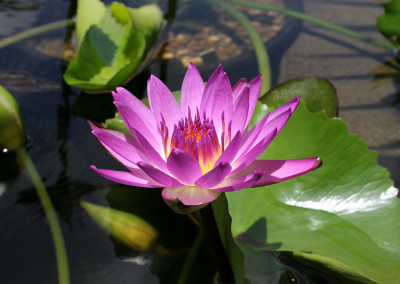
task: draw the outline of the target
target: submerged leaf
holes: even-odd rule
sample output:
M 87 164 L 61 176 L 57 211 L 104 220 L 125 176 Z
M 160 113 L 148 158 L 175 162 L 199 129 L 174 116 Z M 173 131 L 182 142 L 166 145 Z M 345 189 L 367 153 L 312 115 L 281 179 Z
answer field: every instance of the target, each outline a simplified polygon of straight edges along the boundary
M 20 112 L 19 107 L 17 103 L 11 94 L 4 88 L 0 85 L 0 147 L 5 148 L 13 149 L 24 145 L 26 141 L 26 135 L 24 131 L 23 121 Z
M 104 229 L 111 234 L 112 237 L 133 248 L 139 251 L 145 251 L 154 247 L 158 239 L 158 232 L 149 224 L 138 216 L 114 209 L 92 204 L 81 200 L 81 205 L 92 218 Z
M 261 159 L 301 158 L 318 155 L 324 163 L 320 168 L 310 173 L 282 183 L 271 185 L 261 189 L 247 190 L 226 194 L 232 223 L 231 229 L 235 241 L 244 255 L 245 277 L 252 283 L 264 283 L 251 280 L 260 272 L 251 263 L 270 252 L 279 252 L 308 253 L 309 259 L 307 265 L 343 281 L 365 283 L 369 280 L 379 283 L 396 283 L 400 277 L 400 201 L 397 197 L 398 190 L 394 188 L 388 172 L 376 164 L 376 153 L 368 150 L 364 142 L 354 135 L 348 134 L 345 123 L 339 119 L 329 119 L 323 114 L 309 114 L 303 101 L 283 130 L 262 155 Z M 267 258 L 265 272 L 270 265 L 276 265 L 276 259 Z M 219 228 L 226 226 L 219 221 Z M 255 111 L 264 111 L 261 107 Z M 346 273 L 342 273 L 345 267 Z

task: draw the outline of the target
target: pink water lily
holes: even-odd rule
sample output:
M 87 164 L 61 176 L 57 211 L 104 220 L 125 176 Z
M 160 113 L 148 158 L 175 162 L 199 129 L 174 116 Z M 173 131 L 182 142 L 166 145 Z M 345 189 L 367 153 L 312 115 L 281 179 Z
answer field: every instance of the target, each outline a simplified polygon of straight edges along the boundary
M 276 183 L 304 174 L 316 168 L 320 163 L 319 158 L 312 158 L 289 160 L 256 160 L 264 151 L 281 130 L 295 110 L 299 102 L 298 96 L 267 115 L 248 131 L 248 125 L 253 114 L 258 97 L 261 83 L 261 76 L 256 77 L 249 83 L 241 78 L 232 88 L 229 80 L 221 65 L 213 72 L 205 87 L 201 77 L 194 65 L 190 64 L 182 84 L 180 106 L 170 91 L 158 78 L 152 75 L 148 81 L 147 88 L 150 109 L 124 88 L 118 88 L 113 93 L 114 103 L 132 135 L 128 135 L 117 131 L 101 128 L 91 123 L 93 133 L 107 150 L 130 171 L 117 171 L 92 167 L 95 172 L 106 178 L 116 182 L 132 186 L 158 188 L 163 187 L 162 196 L 167 203 L 178 212 L 190 212 L 213 201 L 223 192 L 229 192 Z

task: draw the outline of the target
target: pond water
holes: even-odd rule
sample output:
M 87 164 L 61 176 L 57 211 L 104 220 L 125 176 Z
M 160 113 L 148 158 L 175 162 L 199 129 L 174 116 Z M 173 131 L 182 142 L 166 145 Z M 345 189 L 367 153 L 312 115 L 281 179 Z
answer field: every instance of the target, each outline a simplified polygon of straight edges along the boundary
M 91 133 L 87 120 L 101 121 L 114 115 L 111 94 L 103 94 L 96 96 L 84 94 L 80 89 L 70 87 L 63 82 L 62 75 L 67 65 L 63 61 L 34 51 L 23 42 L 0 49 L 0 81 L 14 96 L 19 104 L 29 138 L 28 151 L 46 186 L 58 214 L 66 244 L 71 274 L 71 283 L 163 283 L 175 283 L 187 253 L 196 236 L 197 227 L 187 216 L 174 213 L 163 201 L 158 189 L 133 189 L 107 181 L 91 171 L 88 167 L 93 164 L 101 168 L 124 169 L 101 146 Z M 393 103 L 399 99 L 399 87 L 390 82 L 378 87 L 373 70 L 392 57 L 390 52 L 307 23 L 302 26 L 297 22 L 290 30 L 287 37 L 269 48 L 273 75 L 273 85 L 290 79 L 307 76 L 325 77 L 331 81 L 337 90 L 339 99 L 339 117 L 346 121 L 350 132 L 365 140 L 370 149 L 377 151 L 379 164 L 388 168 L 398 188 L 400 180 L 400 104 Z M 30 179 L 22 170 L 14 154 L 9 152 L 0 155 L 0 283 L 57 283 L 57 268 L 51 234 L 40 203 Z M 135 251 L 110 238 L 87 214 L 80 205 L 80 199 L 135 214 L 153 225 L 159 232 L 161 245 L 168 249 L 168 253 Z M 0 1 L 0 39 L 37 25 L 71 17 L 76 8 L 72 1 L 7 1 Z M 374 38 L 383 39 L 375 26 L 375 18 L 383 12 L 378 2 L 373 0 L 336 1 L 306 0 L 302 2 L 305 13 L 351 28 Z M 130 83 L 127 87 L 140 98 L 144 95 L 148 74 L 153 73 L 165 80 L 170 89 L 178 89 L 184 74 L 176 65 L 164 60 L 159 60 Z M 241 77 L 251 79 L 258 74 L 257 64 L 250 50 L 237 59 L 226 63 L 226 70 L 232 83 Z M 209 283 L 213 277 L 215 268 L 208 260 L 211 256 L 205 247 L 198 256 L 189 283 Z M 200 67 L 203 79 L 207 79 L 219 62 L 215 62 L 210 68 Z M 55 32 L 61 38 L 67 37 L 69 29 Z M 144 1 L 126 1 L 134 6 Z

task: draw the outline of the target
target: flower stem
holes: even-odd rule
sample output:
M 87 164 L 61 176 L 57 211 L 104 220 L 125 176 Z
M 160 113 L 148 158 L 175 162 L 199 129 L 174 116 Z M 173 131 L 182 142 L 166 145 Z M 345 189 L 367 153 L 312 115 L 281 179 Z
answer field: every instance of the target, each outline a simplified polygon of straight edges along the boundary
M 217 5 L 221 7 L 239 22 L 247 32 L 254 48 L 257 59 L 259 70 L 259 74 L 262 74 L 262 84 L 260 90 L 261 95 L 265 94 L 271 87 L 271 78 L 270 63 L 268 53 L 264 43 L 261 38 L 259 34 L 252 24 L 250 20 L 242 13 L 236 9 L 235 9 L 233 5 L 228 2 L 223 1 L 219 1 L 211 2 L 210 3 Z
M 190 273 L 191 268 L 194 262 L 202 244 L 204 239 L 204 233 L 203 226 L 200 226 L 195 240 L 187 256 L 178 279 L 177 284 L 185 284 L 187 283 L 187 279 Z
M 392 44 L 374 39 L 366 36 L 362 34 L 346 28 L 323 20 L 307 15 L 303 13 L 283 8 L 277 7 L 272 5 L 253 2 L 249 2 L 236 0 L 229 1 L 234 4 L 262 9 L 267 10 L 274 11 L 282 14 L 309 22 L 320 26 L 337 32 L 356 39 L 369 43 L 376 46 L 384 48 L 393 52 L 398 51 Z
M 202 223 L 203 223 L 205 234 L 209 243 L 213 257 L 219 273 L 219 279 L 221 283 L 233 283 L 234 280 L 233 273 L 230 263 L 223 246 L 222 241 L 219 234 L 214 215 L 211 205 L 208 205 L 200 210 Z
M 174 19 L 175 19 L 177 3 L 177 0 L 168 0 L 168 8 L 167 12 L 165 16 L 166 20 L 170 23 L 173 23 Z
M 71 19 L 66 19 L 68 20 L 62 20 L 47 24 L 27 30 L 6 38 L 0 40 L 0 48 L 6 47 L 7 46 L 13 44 L 31 37 L 39 35 L 44 33 L 63 28 L 67 26 L 74 25 L 75 21 Z
M 55 250 L 58 268 L 58 274 L 59 284 L 70 284 L 68 261 L 65 246 L 61 229 L 58 220 L 57 215 L 52 205 L 51 200 L 39 175 L 33 163 L 28 154 L 24 148 L 20 148 L 16 150 L 17 154 L 22 161 L 27 170 L 34 185 L 45 213 L 46 217 L 48 221 L 53 239 Z

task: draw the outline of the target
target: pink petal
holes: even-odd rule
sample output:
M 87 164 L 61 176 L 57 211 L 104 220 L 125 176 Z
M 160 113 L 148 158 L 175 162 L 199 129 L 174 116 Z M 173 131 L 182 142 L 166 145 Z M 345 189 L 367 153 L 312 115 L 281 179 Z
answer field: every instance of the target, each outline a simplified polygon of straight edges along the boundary
M 193 186 L 178 188 L 167 187 L 162 190 L 162 197 L 167 201 L 171 201 L 177 199 L 185 205 L 188 206 L 194 206 L 209 203 L 217 199 L 220 194 L 219 192 L 213 191 L 208 189 L 204 189 Z
M 274 119 L 270 120 L 268 115 L 263 119 L 244 136 L 243 140 L 243 144 L 238 151 L 236 158 L 236 160 L 245 155 L 250 151 L 263 140 L 267 136 L 272 132 L 276 130 L 276 135 L 278 135 L 280 131 L 284 126 L 287 122 L 291 115 L 292 114 L 289 109 L 288 110 L 278 115 Z
M 242 92 L 235 102 L 234 105 L 233 109 L 232 124 L 231 129 L 232 133 L 236 133 L 238 131 L 243 132 L 244 128 L 248 126 L 246 125 L 245 124 L 247 119 L 247 115 L 249 110 L 249 100 L 250 90 L 247 86 L 246 88 L 244 88 Z
M 200 106 L 205 86 L 204 82 L 195 66 L 191 63 L 190 63 L 182 84 L 181 91 L 180 108 L 182 113 L 186 118 L 188 110 L 188 107 L 190 107 L 192 113 L 195 113 L 199 109 L 200 111 Z
M 137 145 L 136 140 L 131 136 L 115 131 L 103 129 L 98 128 L 97 130 L 93 130 L 92 132 L 98 139 L 103 146 L 118 160 L 130 169 L 137 168 L 136 163 L 143 160 L 149 162 L 151 162 L 147 156 L 143 152 L 133 145 Z
M 275 183 L 284 181 L 288 179 L 293 178 L 306 173 L 313 170 L 317 168 L 321 165 L 321 161 L 318 157 L 316 158 L 299 159 L 287 160 L 255 160 L 255 161 L 237 174 L 241 175 L 244 174 L 248 174 L 257 170 L 262 171 L 262 175 L 261 179 L 254 183 L 252 187 L 256 187 Z
M 176 100 L 169 89 L 165 85 L 164 83 L 155 76 L 151 75 L 148 81 L 147 85 L 147 89 L 149 104 L 154 115 L 157 123 L 159 123 L 164 119 L 169 131 L 173 131 L 173 127 L 181 118 L 180 109 Z
M 168 187 L 185 187 L 181 183 L 174 178 L 160 170 L 144 162 L 138 162 L 137 165 L 152 179 L 158 183 Z
M 191 155 L 187 151 L 179 149 L 173 149 L 168 157 L 167 162 L 167 167 L 170 173 L 181 182 L 187 185 L 194 185 L 194 182 L 202 175 L 202 171 L 200 165 L 196 159 Z
M 239 132 L 236 133 L 236 134 L 229 144 L 223 152 L 216 162 L 214 166 L 215 167 L 221 162 L 225 162 L 230 164 L 233 160 L 237 154 L 239 148 L 241 143 L 242 137 L 241 133 Z
M 153 114 L 147 106 L 129 92 L 123 88 L 117 87 L 117 93 L 113 92 L 114 103 L 117 107 L 120 114 L 125 123 L 132 133 L 132 128 L 139 132 L 146 137 L 152 146 L 157 149 L 161 149 L 162 146 L 161 141 L 161 137 L 157 129 L 157 124 Z
M 295 98 L 289 101 L 272 112 L 270 113 L 269 120 L 271 120 L 278 116 L 279 115 L 289 110 L 290 110 L 291 113 L 293 113 L 297 107 L 300 99 L 298 95 Z
M 205 88 L 201 103 L 200 111 L 202 116 L 204 111 L 210 120 L 213 120 L 218 136 L 222 135 L 222 123 L 221 118 L 224 114 L 225 122 L 225 126 L 227 131 L 228 123 L 231 121 L 233 105 L 231 84 L 229 80 L 221 65 L 213 72 Z
M 219 192 L 225 192 L 236 191 L 251 187 L 251 186 L 261 178 L 262 174 L 262 172 L 258 170 L 257 170 L 253 173 L 248 175 L 242 176 L 238 176 L 225 179 L 217 188 L 212 188 L 211 190 Z
M 236 100 L 239 96 L 242 91 L 247 85 L 247 80 L 244 78 L 240 78 L 234 86 L 233 85 L 232 92 L 233 102 L 237 101 Z
M 259 97 L 260 87 L 261 87 L 262 79 L 261 75 L 259 75 L 251 81 L 248 85 L 249 89 L 250 89 L 249 104 L 248 112 L 246 121 L 244 125 L 246 129 L 251 119 L 255 109 L 257 101 Z
M 138 174 L 135 175 L 134 173 L 130 172 L 117 171 L 105 169 L 97 169 L 93 164 L 90 168 L 98 174 L 105 178 L 115 182 L 127 185 L 141 187 L 149 187 L 158 188 L 164 186 L 160 184 L 151 179 L 147 179 L 141 178 L 137 176 Z
M 230 172 L 232 168 L 231 167 L 229 163 L 224 162 L 220 162 L 219 164 L 210 171 L 196 180 L 195 184 L 196 186 L 204 189 L 208 189 L 217 185 L 221 183 Z
M 233 175 L 237 173 L 241 170 L 245 168 L 249 165 L 261 155 L 266 149 L 273 140 L 276 137 L 277 133 L 276 129 L 270 133 L 264 137 L 265 138 L 258 143 L 258 144 L 253 147 L 246 153 L 241 156 L 234 161 L 232 165 L 232 169 L 231 175 Z
M 142 134 L 135 130 L 133 130 L 133 136 L 134 136 L 141 147 L 144 153 L 146 153 L 149 158 L 152 162 L 151 164 L 155 165 L 156 166 L 162 170 L 166 172 L 168 171 L 167 169 L 166 162 L 163 158 L 165 155 L 164 151 L 163 153 L 162 151 L 160 156 L 160 152 L 156 151 L 152 146 Z

